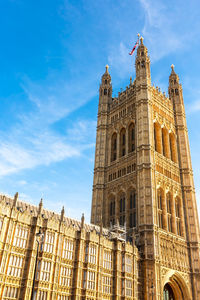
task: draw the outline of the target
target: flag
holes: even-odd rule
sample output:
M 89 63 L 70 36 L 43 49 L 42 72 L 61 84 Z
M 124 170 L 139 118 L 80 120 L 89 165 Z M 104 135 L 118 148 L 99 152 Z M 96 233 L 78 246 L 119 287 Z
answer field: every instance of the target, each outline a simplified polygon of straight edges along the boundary
M 134 52 L 139 43 L 139 37 L 131 52 L 129 52 L 129 55 L 133 55 Z

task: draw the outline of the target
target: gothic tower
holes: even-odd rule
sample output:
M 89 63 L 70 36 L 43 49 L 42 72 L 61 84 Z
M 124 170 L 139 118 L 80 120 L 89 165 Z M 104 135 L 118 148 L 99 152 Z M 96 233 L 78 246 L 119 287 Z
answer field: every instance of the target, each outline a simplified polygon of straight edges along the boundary
M 169 97 L 159 91 L 160 89 L 151 85 L 150 57 L 141 37 L 135 62 L 136 74 L 136 79 L 127 86 L 125 91 L 118 93 L 118 97 L 112 98 L 112 91 L 111 78 L 107 67 L 102 79 L 99 91 L 99 103 L 95 160 L 91 222 L 97 224 L 103 223 L 104 227 L 115 229 L 116 227 L 123 228 L 126 232 L 126 238 L 136 243 L 140 253 L 140 261 L 139 270 L 140 282 L 138 299 L 167 299 L 191 299 L 200 300 L 200 239 L 199 226 L 187 129 L 181 84 L 173 66 L 169 81 Z

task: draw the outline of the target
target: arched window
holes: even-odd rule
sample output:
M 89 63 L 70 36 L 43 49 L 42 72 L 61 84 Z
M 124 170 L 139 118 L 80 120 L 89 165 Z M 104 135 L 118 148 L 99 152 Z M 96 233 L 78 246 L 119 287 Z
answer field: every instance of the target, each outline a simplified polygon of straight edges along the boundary
M 115 223 L 115 197 L 112 197 L 110 200 L 109 213 L 110 225 L 114 225 Z
M 158 123 L 154 123 L 154 146 L 156 151 L 162 154 L 162 140 L 161 131 L 161 127 Z
M 122 128 L 120 134 L 120 154 L 121 158 L 123 156 L 125 156 L 126 152 L 126 133 L 125 128 Z
M 144 68 L 145 68 L 145 61 L 142 61 L 141 63 L 141 67 Z
M 131 228 L 136 227 L 136 194 L 135 190 L 133 190 L 130 192 L 129 199 L 129 227 Z
M 172 232 L 172 205 L 171 194 L 168 192 L 166 196 L 166 199 L 167 213 L 168 229 L 168 231 Z
M 111 161 L 115 161 L 117 157 L 117 134 L 115 133 L 113 133 L 111 141 Z
M 180 199 L 177 197 L 175 200 L 175 208 L 176 222 L 177 234 L 181 236 L 182 235 L 181 230 L 181 222 L 180 207 Z
M 157 200 L 158 216 L 158 226 L 161 228 L 163 228 L 163 202 L 162 204 L 163 198 L 163 193 L 162 189 L 159 189 L 157 192 Z
M 175 300 L 175 297 L 172 289 L 170 285 L 167 283 L 164 288 L 163 295 L 163 300 Z
M 128 151 L 129 153 L 134 151 L 135 149 L 135 127 L 133 123 L 131 123 L 128 130 L 128 136 L 129 140 Z
M 169 143 L 169 137 L 168 130 L 166 128 L 162 128 L 162 143 L 163 155 L 167 157 L 168 158 L 170 158 L 170 154 Z
M 125 216 L 126 206 L 125 195 L 123 192 L 120 196 L 119 203 L 119 224 L 122 226 L 126 225 L 125 224 Z
M 177 162 L 177 153 L 176 142 L 175 135 L 172 133 L 171 132 L 169 136 L 170 138 L 170 145 L 171 159 L 172 161 Z

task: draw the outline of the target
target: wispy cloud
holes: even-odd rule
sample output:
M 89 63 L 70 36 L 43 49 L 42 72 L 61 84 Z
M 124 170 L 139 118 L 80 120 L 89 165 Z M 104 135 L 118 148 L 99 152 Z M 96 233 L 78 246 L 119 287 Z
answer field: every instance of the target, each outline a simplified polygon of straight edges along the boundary
M 37 113 L 34 112 L 29 120 L 29 121 L 35 122 L 36 118 L 38 118 L 46 124 L 50 124 L 53 123 L 69 114 L 89 101 L 93 97 L 95 96 L 97 92 L 94 80 L 87 77 L 79 83 L 75 80 L 67 80 L 56 78 L 56 74 L 49 76 L 46 81 L 38 83 L 33 81 L 26 77 L 24 78 L 23 82 L 22 87 L 30 101 L 36 105 Z M 21 116 L 22 118 L 26 118 L 28 116 Z
M 65 134 L 62 134 L 58 131 L 52 129 L 52 125 L 68 115 L 91 99 L 95 95 L 96 91 L 92 89 L 92 84 L 89 79 L 87 83 L 83 80 L 82 84 L 77 85 L 76 82 L 66 83 L 58 80 L 56 84 L 51 79 L 39 84 L 34 82 L 25 77 L 22 86 L 27 96 L 27 100 L 31 101 L 34 107 L 30 112 L 22 114 L 18 116 L 19 122 L 7 133 L 1 132 L 0 137 L 0 177 L 10 174 L 16 173 L 22 170 L 34 168 L 40 165 L 48 166 L 52 163 L 58 162 L 68 158 L 80 156 L 87 149 L 94 146 L 90 137 L 95 127 L 93 121 L 78 120 L 78 125 L 71 124 L 66 127 Z M 79 147 L 76 146 L 79 142 Z
M 175 52 L 180 49 L 183 51 L 190 47 L 190 43 L 186 43 L 186 41 L 190 40 L 190 42 L 194 39 L 198 26 L 196 28 L 195 23 L 199 22 L 199 18 L 195 22 L 195 18 L 191 18 L 193 8 L 188 2 L 187 6 L 179 1 L 173 3 L 173 7 L 168 2 L 168 4 L 162 1 L 156 0 L 139 0 L 144 11 L 145 17 L 145 21 L 142 33 L 147 41 L 151 49 L 151 60 L 154 61 L 158 60 L 170 53 Z M 192 25 L 193 29 L 191 33 L 191 27 Z M 189 13 L 185 14 L 186 10 Z M 191 23 L 191 26 L 189 26 L 188 25 Z

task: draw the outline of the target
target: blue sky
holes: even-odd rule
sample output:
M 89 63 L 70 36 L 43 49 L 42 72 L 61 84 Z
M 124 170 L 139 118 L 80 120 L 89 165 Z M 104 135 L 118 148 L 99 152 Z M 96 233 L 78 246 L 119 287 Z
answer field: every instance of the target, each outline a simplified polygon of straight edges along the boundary
M 109 63 L 113 86 L 113 96 L 128 85 L 130 76 L 135 77 L 134 60 L 128 54 L 136 40 L 138 31 L 143 35 L 145 44 L 148 48 L 151 60 L 152 82 L 166 92 L 168 88 L 168 79 L 171 64 L 173 63 L 182 83 L 190 141 L 198 205 L 200 200 L 200 124 L 199 120 L 200 106 L 200 62 L 199 58 L 200 40 L 200 1 L 192 1 L 127 0 L 123 1 L 115 0 L 87 0 L 83 1 L 47 0 L 36 1 L 30 0 L 1 0 L 0 5 L 0 107 L 1 111 L 0 126 L 0 191 L 9 195 L 19 192 L 21 199 L 36 204 L 43 197 L 45 207 L 59 212 L 64 204 L 66 215 L 79 219 L 84 211 L 88 222 L 90 217 L 93 172 L 99 83 L 106 64 Z

